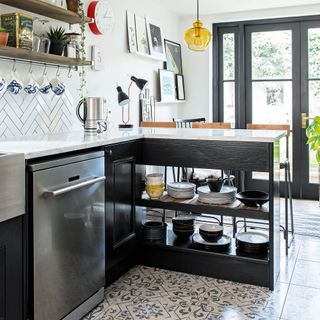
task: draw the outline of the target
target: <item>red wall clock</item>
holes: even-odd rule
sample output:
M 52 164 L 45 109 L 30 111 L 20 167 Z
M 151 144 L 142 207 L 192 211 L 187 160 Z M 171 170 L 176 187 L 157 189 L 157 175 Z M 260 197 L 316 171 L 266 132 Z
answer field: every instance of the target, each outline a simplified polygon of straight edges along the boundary
M 94 19 L 94 22 L 88 24 L 91 30 L 94 34 L 99 35 L 110 33 L 113 29 L 115 21 L 115 18 L 113 10 L 109 2 L 105 0 L 99 0 L 97 1 L 93 1 L 89 4 L 88 11 L 88 15 L 89 17 Z

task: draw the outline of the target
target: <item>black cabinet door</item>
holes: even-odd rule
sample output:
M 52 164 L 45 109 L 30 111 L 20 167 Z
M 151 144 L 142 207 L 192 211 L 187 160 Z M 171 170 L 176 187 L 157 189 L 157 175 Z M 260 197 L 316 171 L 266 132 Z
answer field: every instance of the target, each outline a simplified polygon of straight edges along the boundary
M 0 320 L 21 320 L 23 317 L 23 273 L 22 240 L 22 218 L 19 217 L 0 223 Z
M 134 265 L 136 258 L 136 240 L 137 235 L 136 231 L 137 227 L 138 214 L 135 207 L 135 198 L 139 188 L 137 182 L 141 180 L 136 176 L 141 174 L 136 171 L 136 162 L 141 153 L 141 143 L 136 141 L 118 144 L 106 148 L 106 165 L 105 170 L 107 178 L 106 183 L 106 278 L 107 284 L 111 283 Z

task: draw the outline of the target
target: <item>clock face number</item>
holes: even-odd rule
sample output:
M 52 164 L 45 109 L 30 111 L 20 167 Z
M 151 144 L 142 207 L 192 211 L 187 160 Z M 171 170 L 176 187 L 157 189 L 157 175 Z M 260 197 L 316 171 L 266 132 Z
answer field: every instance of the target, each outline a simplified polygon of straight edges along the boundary
M 89 24 L 90 28 L 94 34 L 105 34 L 110 33 L 113 29 L 115 21 L 113 10 L 111 6 L 108 1 L 104 0 L 99 0 L 101 1 L 94 1 L 90 3 L 88 10 L 88 16 L 92 18 L 94 18 L 94 22 Z

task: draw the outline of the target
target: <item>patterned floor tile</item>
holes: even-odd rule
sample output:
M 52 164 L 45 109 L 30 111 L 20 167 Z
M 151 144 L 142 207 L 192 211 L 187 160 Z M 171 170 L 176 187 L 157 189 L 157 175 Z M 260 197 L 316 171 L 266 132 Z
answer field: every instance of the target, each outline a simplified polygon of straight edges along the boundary
M 279 317 L 281 310 L 279 306 L 283 303 L 287 288 L 286 284 L 280 283 L 273 293 L 265 288 L 205 277 L 141 266 L 136 266 L 117 281 L 106 289 L 104 302 L 83 319 L 86 320 L 154 320 L 158 319 L 183 320 L 211 320 L 220 319 L 225 320 L 275 319 Z

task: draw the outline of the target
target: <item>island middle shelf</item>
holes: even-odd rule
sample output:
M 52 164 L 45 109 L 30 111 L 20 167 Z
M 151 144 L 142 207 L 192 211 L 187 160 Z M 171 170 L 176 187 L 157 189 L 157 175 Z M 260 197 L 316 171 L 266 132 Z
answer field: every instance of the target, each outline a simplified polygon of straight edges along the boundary
M 144 191 L 141 198 L 136 200 L 136 204 L 143 207 L 163 209 L 190 212 L 197 214 L 202 214 L 202 213 L 235 217 L 247 218 L 251 219 L 264 220 L 269 220 L 269 208 L 268 203 L 260 207 L 249 207 L 244 205 L 237 200 L 231 204 L 227 205 L 212 205 L 203 203 L 198 200 L 198 195 L 191 199 L 175 199 L 171 197 L 165 192 L 163 196 L 158 200 L 154 200 L 150 199 Z

